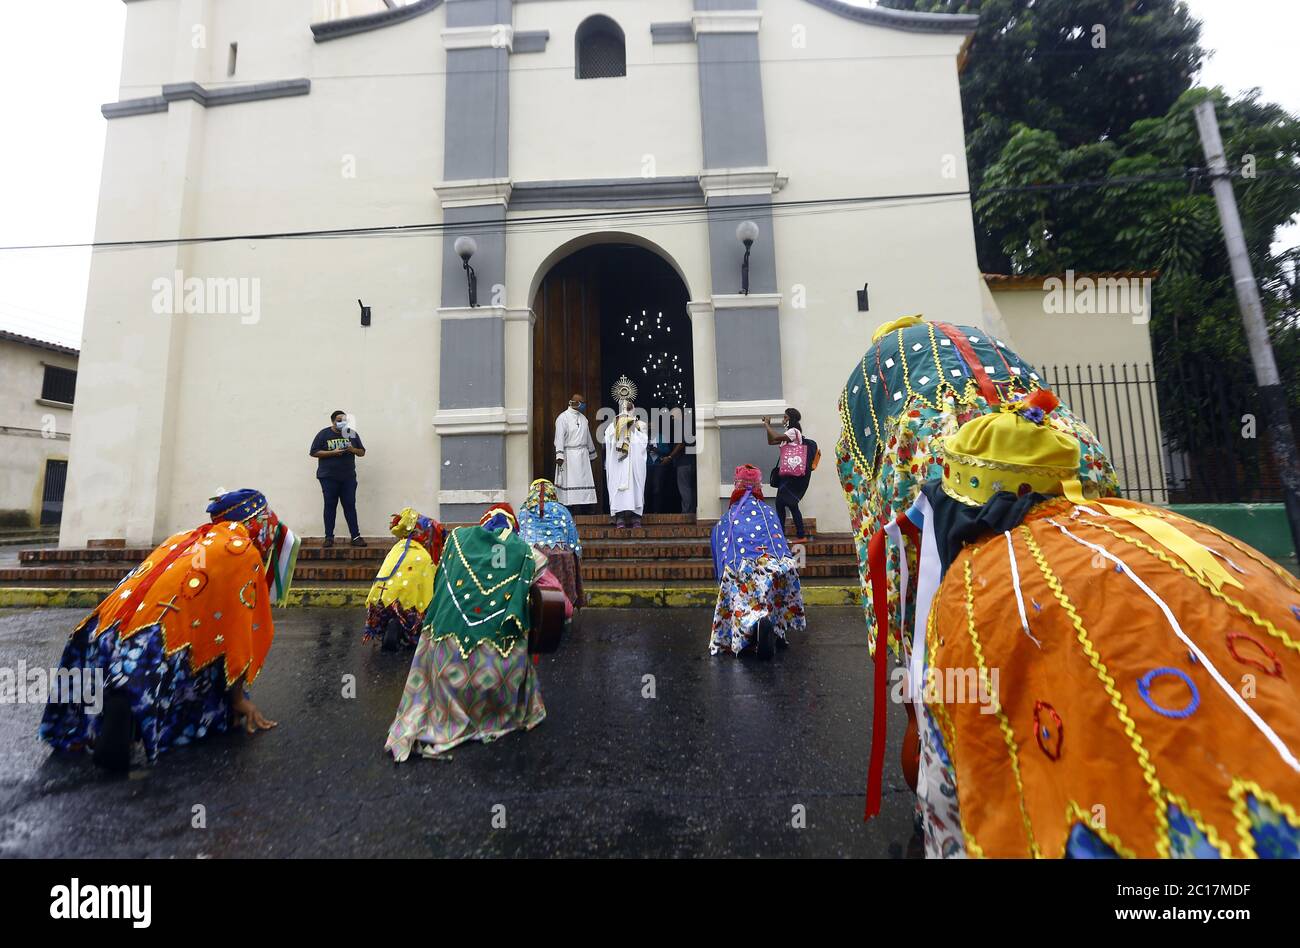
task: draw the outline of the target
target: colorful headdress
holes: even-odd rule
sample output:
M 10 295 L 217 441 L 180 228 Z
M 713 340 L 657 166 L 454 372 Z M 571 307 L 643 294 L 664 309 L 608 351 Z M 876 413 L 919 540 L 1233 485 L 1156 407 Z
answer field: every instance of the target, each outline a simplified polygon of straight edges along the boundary
M 409 539 L 425 548 L 436 563 L 440 558 L 446 531 L 442 525 L 431 518 L 420 515 L 414 508 L 407 506 L 399 513 L 393 515 L 390 522 L 390 532 L 399 539 Z
M 761 486 L 762 476 L 758 468 L 747 463 L 736 467 L 734 471 L 733 487 L 740 489 L 748 489 Z
M 246 522 L 266 510 L 269 506 L 265 495 L 255 489 L 241 489 L 222 493 L 212 499 L 206 510 L 214 524 L 228 521 L 239 522 Z
M 970 505 L 982 505 L 999 492 L 1007 491 L 1021 495 L 1032 493 L 1061 495 L 1065 483 L 1078 477 L 1080 443 L 1045 423 L 1047 414 L 1060 403 L 1049 390 L 1039 389 L 1026 398 L 1006 403 L 1003 410 L 980 416 L 963 425 L 956 434 L 937 440 L 936 451 L 943 461 L 943 490 L 950 496 Z
M 267 582 L 272 601 L 277 607 L 286 604 L 301 540 L 285 525 L 280 522 L 263 494 L 253 489 L 240 489 L 234 491 L 224 492 L 213 498 L 207 508 L 212 523 L 235 522 L 243 524 L 253 542 L 266 558 L 265 563 Z
M 554 503 L 558 501 L 558 492 L 553 482 L 545 478 L 539 478 L 531 482 L 524 506 L 524 510 L 535 509 L 540 517 L 545 517 L 545 508 L 547 503 Z
M 490 506 L 485 512 L 480 521 L 480 525 L 492 531 L 508 528 L 513 532 L 517 533 L 519 528 L 518 519 L 511 505 L 503 502 Z
M 521 511 L 519 531 L 521 537 L 531 545 L 564 550 L 570 550 L 578 556 L 582 555 L 581 539 L 570 511 L 558 499 L 557 490 L 550 480 L 539 478 L 530 485 L 529 493 Z

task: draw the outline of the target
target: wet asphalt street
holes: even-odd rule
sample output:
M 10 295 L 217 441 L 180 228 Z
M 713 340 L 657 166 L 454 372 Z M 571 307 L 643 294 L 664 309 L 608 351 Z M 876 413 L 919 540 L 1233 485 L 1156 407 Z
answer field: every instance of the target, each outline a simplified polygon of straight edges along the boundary
M 409 668 L 410 654 L 385 654 L 360 641 L 361 610 L 292 609 L 276 612 L 276 641 L 252 697 L 280 727 L 254 737 L 225 735 L 162 755 L 154 767 L 138 762 L 127 779 L 102 776 L 86 757 L 56 757 L 36 737 L 41 706 L 0 703 L 0 857 L 409 857 L 518 856 L 901 857 L 911 838 L 911 800 L 897 763 L 903 716 L 893 709 L 883 814 L 867 826 L 861 819 L 868 753 L 870 679 L 863 621 L 857 608 L 811 608 L 808 631 L 769 664 L 707 655 L 708 610 L 588 610 L 556 655 L 543 658 L 539 671 L 548 717 L 538 728 L 488 744 L 465 744 L 445 760 L 414 759 L 396 766 L 382 748 Z M 84 613 L 80 610 L 0 610 L 0 667 L 56 665 L 67 633 Z M 343 697 L 346 675 L 355 675 L 356 697 Z M 196 806 L 202 806 L 207 828 L 193 827 Z M 651 674 L 655 697 L 642 697 Z

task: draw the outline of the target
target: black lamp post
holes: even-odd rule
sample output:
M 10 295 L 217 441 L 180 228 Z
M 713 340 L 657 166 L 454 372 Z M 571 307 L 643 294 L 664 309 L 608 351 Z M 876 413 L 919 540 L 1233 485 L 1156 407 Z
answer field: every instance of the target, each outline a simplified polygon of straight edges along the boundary
M 745 248 L 741 272 L 742 285 L 741 294 L 749 295 L 749 268 L 750 250 L 759 233 L 759 226 L 753 220 L 745 220 L 737 228 L 736 235 Z
M 477 243 L 471 236 L 461 236 L 454 241 L 454 250 L 461 259 L 467 276 L 467 285 L 469 307 L 477 307 L 477 280 L 475 272 L 469 261 L 477 250 Z

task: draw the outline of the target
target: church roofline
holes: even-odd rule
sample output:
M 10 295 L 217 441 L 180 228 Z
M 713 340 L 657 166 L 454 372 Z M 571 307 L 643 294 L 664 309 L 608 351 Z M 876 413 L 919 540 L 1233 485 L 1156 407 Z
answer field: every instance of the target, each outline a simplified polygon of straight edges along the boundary
M 968 35 L 974 34 L 979 18 L 978 14 L 948 14 L 901 10 L 879 7 L 859 7 L 837 0 L 803 0 L 831 13 L 866 24 L 914 32 Z M 412 3 L 369 14 L 312 24 L 311 29 L 316 42 L 323 42 L 386 27 L 412 19 L 437 8 L 445 0 L 418 0 Z M 681 24 L 651 24 L 658 42 L 691 41 L 672 32 L 672 27 L 680 31 Z
M 416 0 L 416 2 L 374 13 L 317 23 L 310 26 L 316 42 L 323 42 L 382 28 L 406 21 L 433 10 L 442 4 L 443 0 Z
M 805 1 L 835 14 L 864 23 L 907 31 L 967 35 L 974 34 L 979 20 L 979 14 L 949 14 L 902 10 L 880 7 L 860 7 L 836 0 L 805 0 Z

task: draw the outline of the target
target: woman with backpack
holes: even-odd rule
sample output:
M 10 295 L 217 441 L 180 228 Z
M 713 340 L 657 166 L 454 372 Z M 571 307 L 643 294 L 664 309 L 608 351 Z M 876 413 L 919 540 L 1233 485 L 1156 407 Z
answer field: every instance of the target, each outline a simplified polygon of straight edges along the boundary
M 777 492 L 773 503 L 784 531 L 787 509 L 793 517 L 796 533 L 795 543 L 804 544 L 809 540 L 798 504 L 807 490 L 818 452 L 815 442 L 804 437 L 801 424 L 801 413 L 796 409 L 788 407 L 782 418 L 782 431 L 774 430 L 769 417 L 762 418 L 769 445 L 781 445 L 781 452 L 777 467 L 773 469 L 770 484 Z

